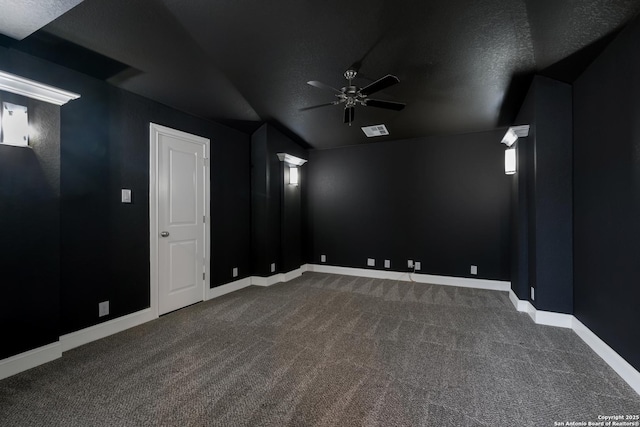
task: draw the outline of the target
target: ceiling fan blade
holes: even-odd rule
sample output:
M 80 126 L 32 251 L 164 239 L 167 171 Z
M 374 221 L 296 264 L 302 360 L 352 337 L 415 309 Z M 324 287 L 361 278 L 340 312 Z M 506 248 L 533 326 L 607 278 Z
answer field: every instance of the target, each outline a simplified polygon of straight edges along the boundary
M 353 107 L 346 107 L 344 110 L 344 123 L 347 124 L 352 125 L 350 124 L 354 121 L 355 113 L 355 108 Z
M 342 93 L 341 91 L 324 83 L 317 81 L 309 81 L 306 83 L 317 88 L 329 90 L 333 91 L 337 93 Z
M 372 99 L 367 99 L 365 103 L 368 106 L 387 109 L 398 111 L 402 111 L 407 104 L 396 102 L 388 101 Z
M 383 77 L 376 81 L 361 89 L 360 92 L 363 95 L 367 96 L 374 93 L 384 89 L 393 85 L 399 83 L 399 79 L 395 76 L 391 75 L 386 75 L 388 76 Z
M 315 109 L 327 106 L 335 105 L 339 103 L 336 101 L 333 102 L 327 103 L 318 105 L 301 108 L 300 107 L 299 111 L 306 111 Z

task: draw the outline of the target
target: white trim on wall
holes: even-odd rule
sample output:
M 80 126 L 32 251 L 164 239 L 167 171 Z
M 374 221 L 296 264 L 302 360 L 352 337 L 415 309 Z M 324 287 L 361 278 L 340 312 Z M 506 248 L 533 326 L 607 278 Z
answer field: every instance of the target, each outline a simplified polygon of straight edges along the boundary
M 242 289 L 246 287 L 251 286 L 251 276 L 243 279 L 208 289 L 206 300 L 210 300 L 223 295 Z
M 307 271 L 363 277 L 404 281 L 411 281 L 419 283 L 424 283 L 441 285 L 493 290 L 502 291 L 506 291 L 510 289 L 511 283 L 507 281 L 502 281 L 483 279 L 463 278 L 459 277 L 443 276 L 415 273 L 401 272 L 384 270 L 366 269 L 334 266 L 321 264 L 308 264 Z
M 15 75 L 0 70 L 0 90 L 6 91 L 56 105 L 61 106 L 72 100 L 78 99 L 81 95 L 64 90 Z
M 509 296 L 517 311 L 528 313 L 535 323 L 545 325 L 567 328 L 570 328 L 610 366 L 626 382 L 640 395 L 640 373 L 614 350 L 610 347 L 588 328 L 578 320 L 575 316 L 566 314 L 538 310 L 528 301 L 519 300 L 513 291 L 509 289 Z
M 80 346 L 106 337 L 147 322 L 157 318 L 154 314 L 152 308 L 148 308 L 123 316 L 74 332 L 61 336 L 60 341 L 62 345 L 62 353 Z
M 271 286 L 277 283 L 287 282 L 301 276 L 303 272 L 307 271 L 307 264 L 299 268 L 286 273 L 281 273 L 266 277 L 252 276 L 251 279 L 251 285 L 266 287 Z
M 515 308 L 521 312 L 526 312 L 536 324 L 566 328 L 572 328 L 573 316 L 568 314 L 537 310 L 530 301 L 519 300 L 516 294 L 509 288 L 509 297 Z
M 0 380 L 40 365 L 54 360 L 61 357 L 62 353 L 60 341 L 58 341 L 51 344 L 47 345 L 19 354 L 0 361 Z

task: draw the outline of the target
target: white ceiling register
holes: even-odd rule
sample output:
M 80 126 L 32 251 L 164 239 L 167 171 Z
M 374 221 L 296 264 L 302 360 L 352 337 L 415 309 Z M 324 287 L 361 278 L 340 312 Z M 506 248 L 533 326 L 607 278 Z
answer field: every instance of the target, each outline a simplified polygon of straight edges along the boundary
M 28 79 L 2 71 L 0 71 L 0 90 L 6 91 L 49 103 L 61 106 L 72 100 L 80 98 L 79 94 L 67 91 L 51 86 Z

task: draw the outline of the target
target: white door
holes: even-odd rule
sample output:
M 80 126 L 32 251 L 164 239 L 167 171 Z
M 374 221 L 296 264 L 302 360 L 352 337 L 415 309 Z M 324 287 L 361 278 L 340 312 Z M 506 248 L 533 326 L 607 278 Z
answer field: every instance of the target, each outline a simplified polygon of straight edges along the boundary
M 207 164 L 209 144 L 207 139 L 151 124 L 152 144 L 156 144 L 156 158 L 157 222 L 156 226 L 157 258 L 158 315 L 163 314 L 203 300 L 208 281 L 206 277 L 206 268 L 208 239 L 206 235 L 206 221 L 208 214 L 208 175 Z

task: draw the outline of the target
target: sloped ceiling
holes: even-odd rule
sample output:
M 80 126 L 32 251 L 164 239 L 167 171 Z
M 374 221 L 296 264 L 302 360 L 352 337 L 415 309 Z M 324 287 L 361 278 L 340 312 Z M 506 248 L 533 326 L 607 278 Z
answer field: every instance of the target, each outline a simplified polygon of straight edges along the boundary
M 442 0 L 391 1 L 383 0 L 320 1 L 280 0 L 269 2 L 241 0 L 86 0 L 44 28 L 45 32 L 131 67 L 109 79 L 113 84 L 191 113 L 246 129 L 263 120 L 276 123 L 316 149 L 368 142 L 359 126 L 385 123 L 391 134 L 378 140 L 479 131 L 511 124 L 534 72 L 571 82 L 614 34 L 640 11 L 640 2 L 633 0 Z M 342 75 L 349 68 L 359 69 L 355 83 L 361 87 L 386 74 L 396 74 L 401 83 L 376 94 L 375 98 L 404 102 L 408 105 L 400 112 L 357 106 L 354 126 L 343 125 L 341 105 L 300 111 L 304 108 L 333 101 L 333 93 L 306 85 L 307 80 L 318 80 L 340 89 L 346 83 Z

